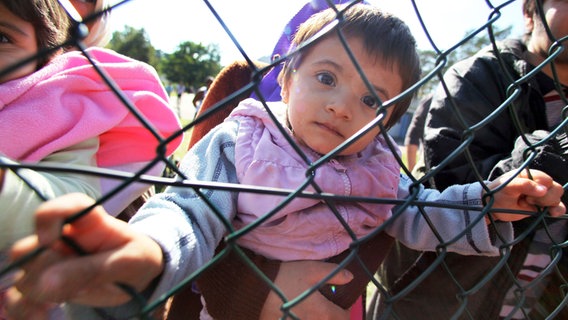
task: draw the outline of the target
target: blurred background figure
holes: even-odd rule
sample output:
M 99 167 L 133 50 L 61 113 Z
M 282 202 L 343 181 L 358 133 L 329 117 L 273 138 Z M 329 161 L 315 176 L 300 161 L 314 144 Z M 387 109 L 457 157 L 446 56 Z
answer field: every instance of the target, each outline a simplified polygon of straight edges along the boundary
M 211 84 L 213 83 L 214 77 L 210 76 L 209 75 L 206 79 L 205 84 L 198 89 L 195 94 L 193 100 L 193 104 L 195 107 L 195 113 L 196 115 L 199 110 L 199 106 L 200 107 Z

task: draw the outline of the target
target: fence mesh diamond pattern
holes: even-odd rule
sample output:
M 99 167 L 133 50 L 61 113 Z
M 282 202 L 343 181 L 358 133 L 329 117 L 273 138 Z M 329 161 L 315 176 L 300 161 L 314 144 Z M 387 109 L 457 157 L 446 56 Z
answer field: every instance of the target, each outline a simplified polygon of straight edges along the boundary
M 240 67 L 246 70 L 247 78 L 224 97 L 219 97 L 184 124 L 182 129 L 168 136 L 162 136 L 122 91 L 109 73 L 92 58 L 83 41 L 82 24 L 76 22 L 77 29 L 63 46 L 71 44 L 90 60 L 104 82 L 124 104 L 124 108 L 149 131 L 148 138 L 159 140 L 154 159 L 136 172 L 60 165 L 56 162 L 11 161 L 1 157 L 0 169 L 10 171 L 25 180 L 27 176 L 18 174 L 23 170 L 33 170 L 44 173 L 96 176 L 120 182 L 96 200 L 96 205 L 103 204 L 120 195 L 120 191 L 137 181 L 153 185 L 159 190 L 169 186 L 188 189 L 204 199 L 211 190 L 223 190 L 233 194 L 277 195 L 284 199 L 259 220 L 237 231 L 216 205 L 207 202 L 210 216 L 223 220 L 226 233 L 214 257 L 157 300 L 147 301 L 145 294 L 125 285 L 116 284 L 140 305 L 136 318 L 157 319 L 162 311 L 171 306 L 172 297 L 194 288 L 195 280 L 206 276 L 206 271 L 229 257 L 243 263 L 245 268 L 282 299 L 282 318 L 297 318 L 293 308 L 319 289 L 326 290 L 325 279 L 297 297 L 286 297 L 263 270 L 255 265 L 256 259 L 236 244 L 239 238 L 262 223 L 298 197 L 314 199 L 328 205 L 331 219 L 339 219 L 353 239 L 348 250 L 338 262 L 338 269 L 348 264 L 361 264 L 358 253 L 375 244 L 374 240 L 384 236 L 384 229 L 408 209 L 416 206 L 426 219 L 428 208 L 445 207 L 463 211 L 481 211 L 480 219 L 463 228 L 460 237 L 466 237 L 474 225 L 484 222 L 492 211 L 492 192 L 486 186 L 488 177 L 479 172 L 475 149 L 469 147 L 474 139 L 488 129 L 488 125 L 506 116 L 516 120 L 511 135 L 524 137 L 526 148 L 518 171 L 532 165 L 543 145 L 555 144 L 560 149 L 564 148 L 566 119 L 562 119 L 547 134 L 536 136 L 526 130 L 519 116 L 516 102 L 538 76 L 540 70 L 551 67 L 554 75 L 553 58 L 562 53 L 566 37 L 553 40 L 549 53 L 551 57 L 520 78 L 516 78 L 505 65 L 508 57 L 499 57 L 501 69 L 493 72 L 504 74 L 509 83 L 503 84 L 504 92 L 497 92 L 503 99 L 496 105 L 490 106 L 493 111 L 480 121 L 473 123 L 468 122 L 458 104 L 449 97 L 453 110 L 454 121 L 463 127 L 460 144 L 450 153 L 422 176 L 415 176 L 407 169 L 396 144 L 391 142 L 388 147 L 402 167 L 401 173 L 409 177 L 411 182 L 404 198 L 353 197 L 328 193 L 320 189 L 313 179 L 321 165 L 333 160 L 334 153 L 322 156 L 318 161 L 309 163 L 301 186 L 294 190 L 261 187 L 252 185 L 189 180 L 178 167 L 178 158 L 166 156 L 167 145 L 185 134 L 187 140 L 193 132 L 192 139 L 207 131 L 209 125 L 234 106 L 235 102 L 253 94 L 260 100 L 265 100 L 260 82 L 271 69 L 280 67 L 287 56 L 275 57 L 270 63 L 260 63 L 251 59 L 236 40 L 231 38 L 243 55 Z M 502 244 L 499 256 L 484 260 L 484 273 L 482 277 L 464 277 L 459 274 L 470 274 L 464 264 L 476 266 L 476 256 L 452 257 L 446 248 L 458 239 L 439 239 L 435 252 L 425 253 L 409 251 L 396 242 L 384 260 L 399 259 L 396 265 L 382 265 L 372 271 L 363 266 L 363 271 L 368 280 L 366 295 L 368 318 L 409 319 L 399 306 L 413 307 L 409 297 L 423 294 L 425 299 L 431 294 L 425 288 L 429 286 L 449 288 L 458 307 L 443 312 L 435 319 L 476 319 L 474 308 L 486 308 L 490 298 L 480 299 L 475 295 L 494 286 L 510 285 L 512 294 L 505 303 L 510 307 L 501 317 L 516 319 L 560 318 L 566 308 L 567 262 L 563 254 L 567 234 L 564 217 L 551 218 L 545 209 L 533 212 L 520 212 L 533 216 L 515 228 L 514 240 Z M 482 204 L 476 203 L 469 205 L 421 200 L 418 195 L 420 185 L 436 178 L 437 173 L 457 159 L 467 167 L 474 178 L 482 183 L 487 192 Z M 448 56 L 475 36 L 489 34 L 492 47 L 498 44 L 491 34 L 493 25 L 500 20 L 500 10 L 516 2 L 477 1 L 479 6 L 486 6 L 493 10 L 487 21 L 446 51 L 438 50 L 435 41 L 429 39 L 437 55 L 436 66 L 423 70 L 421 80 L 379 108 L 373 125 L 381 127 L 383 135 L 387 132 L 382 114 L 401 100 L 417 94 L 427 83 L 439 82 L 438 92 L 451 93 L 443 77 Z M 339 202 L 357 202 L 367 204 L 393 204 L 392 217 L 366 236 L 357 238 L 335 206 Z M 527 239 L 545 246 L 545 263 L 527 274 L 528 280 L 512 261 L 516 248 L 522 248 Z M 11 272 L 41 254 L 41 248 L 19 260 L 3 266 L 0 276 L 8 283 Z M 204 1 L 213 15 L 230 36 L 230 29 L 225 25 L 214 4 Z M 27 192 L 35 194 L 45 202 L 51 198 L 29 182 Z M 61 238 L 79 255 L 89 255 L 71 239 Z M 150 168 L 159 163 L 166 164 L 166 169 L 162 175 L 152 174 Z M 22 66 L 26 63 L 16 63 L 0 71 L 0 77 Z M 89 213 L 90 207 L 66 220 L 71 224 Z M 531 295 L 538 290 L 549 304 L 544 307 Z M 562 111 L 566 108 L 567 100 L 560 88 L 559 104 Z M 389 268 L 397 268 L 402 276 L 397 279 L 390 278 Z M 428 226 L 436 235 L 438 226 L 430 220 Z M 553 88 L 564 87 L 555 77 L 552 81 Z M 262 14 L 272 6 L 252 8 Z M 341 26 L 341 12 L 337 11 L 337 26 Z M 417 15 L 421 16 L 416 1 L 412 1 Z M 101 316 L 107 317 L 105 309 L 97 309 Z M 119 2 L 113 5 L 117 11 L 125 1 Z M 309 48 L 300 47 L 293 50 L 300 52 Z M 432 273 L 443 274 L 443 277 L 432 277 Z M 331 7 L 334 1 L 322 1 Z M 536 1 L 538 7 L 547 1 Z M 173 96 L 171 102 L 172 108 L 176 108 Z M 293 152 L 303 153 L 297 146 Z M 503 239 L 498 232 L 493 237 Z M 329 28 L 328 32 L 335 32 L 336 28 Z M 39 52 L 40 57 L 50 52 Z M 421 31 L 428 35 L 427 27 Z

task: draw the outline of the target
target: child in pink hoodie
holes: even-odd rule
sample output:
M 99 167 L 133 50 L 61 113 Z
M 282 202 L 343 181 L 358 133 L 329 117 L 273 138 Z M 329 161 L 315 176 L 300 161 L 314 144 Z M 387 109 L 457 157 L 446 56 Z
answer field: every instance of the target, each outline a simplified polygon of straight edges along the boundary
M 56 0 L 28 1 L 8 1 L 0 0 L 0 120 L 0 209 L 0 268 L 3 267 L 2 249 L 18 239 L 34 232 L 33 213 L 43 200 L 72 192 L 81 192 L 98 199 L 117 187 L 124 181 L 73 172 L 23 169 L 11 170 L 6 166 L 15 163 L 52 165 L 64 168 L 70 167 L 92 171 L 98 168 L 112 169 L 133 174 L 140 172 L 151 175 L 160 175 L 165 163 L 152 164 L 161 141 L 181 129 L 178 120 L 169 107 L 168 99 L 155 70 L 149 66 L 111 51 L 97 48 L 89 49 L 86 53 L 59 47 L 68 37 L 71 24 L 67 14 Z M 129 185 L 104 204 L 110 214 L 116 216 L 133 201 L 149 189 L 150 185 L 138 183 Z M 92 65 L 87 56 L 113 80 L 130 106 L 125 105 L 117 93 L 113 92 Z M 181 142 L 181 136 L 165 146 L 163 157 L 169 157 Z M 55 49 L 40 55 L 23 66 L 17 64 L 45 49 Z M 3 304 L 2 291 L 4 285 L 0 282 L 0 310 Z M 134 111 L 149 124 L 134 116 Z M 4 317 L 0 311 L 0 320 Z
M 0 208 L 0 250 L 16 240 L 33 232 L 32 214 L 43 200 L 71 192 L 82 192 L 97 199 L 116 188 L 124 181 L 75 172 L 30 170 L 26 169 L 8 170 L 6 166 L 15 163 L 52 165 L 64 168 L 78 168 L 92 171 L 98 168 L 111 169 L 129 173 L 160 175 L 164 167 L 163 163 L 152 163 L 162 141 L 180 129 L 179 121 L 170 108 L 167 96 L 155 70 L 148 65 L 105 49 L 91 48 L 85 52 L 57 49 L 67 38 L 70 22 L 67 14 L 56 0 L 34 1 L 0 1 L 0 77 L 0 156 Z M 129 185 L 103 204 L 110 214 L 117 215 L 151 186 L 139 183 Z M 22 66 L 11 69 L 16 63 L 46 49 L 56 49 Z M 116 94 L 105 82 L 87 57 L 108 76 L 122 94 Z M 181 142 L 181 136 L 165 146 L 163 157 L 169 157 Z

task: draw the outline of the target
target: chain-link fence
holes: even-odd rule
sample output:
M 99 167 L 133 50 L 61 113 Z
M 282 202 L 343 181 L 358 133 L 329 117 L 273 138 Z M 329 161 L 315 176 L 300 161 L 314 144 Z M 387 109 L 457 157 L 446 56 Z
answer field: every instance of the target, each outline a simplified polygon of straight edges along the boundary
M 311 199 L 329 205 L 329 219 L 339 220 L 352 238 L 349 249 L 335 260 L 342 267 L 354 264 L 369 282 L 364 293 L 368 310 L 367 318 L 422 319 L 462 319 L 497 318 L 522 319 L 561 318 L 566 308 L 567 262 L 563 254 L 567 232 L 564 218 L 548 218 L 546 208 L 537 212 L 519 212 L 533 216 L 514 225 L 514 240 L 508 241 L 494 228 L 489 227 L 494 241 L 504 241 L 497 257 L 462 256 L 448 252 L 448 247 L 467 236 L 493 212 L 493 193 L 486 186 L 489 174 L 480 155 L 495 152 L 492 167 L 516 149 L 511 144 L 505 152 L 492 151 L 490 145 L 476 145 L 478 139 L 490 137 L 489 132 L 514 142 L 517 136 L 525 137 L 516 143 L 524 143 L 516 162 L 503 167 L 518 170 L 531 166 L 563 176 L 568 168 L 565 161 L 564 110 L 567 104 L 565 86 L 558 74 L 554 59 L 566 65 L 566 56 L 563 52 L 566 35 L 553 34 L 546 22 L 543 29 L 550 39 L 550 57 L 519 74 L 518 63 L 510 53 L 500 50 L 492 34 L 492 27 L 500 18 L 500 10 L 516 2 L 478 1 L 479 5 L 491 8 L 492 12 L 487 21 L 449 49 L 443 51 L 429 38 L 437 55 L 436 67 L 423 71 L 421 80 L 380 107 L 374 124 L 387 132 L 382 114 L 398 102 L 417 93 L 426 83 L 440 81 L 434 104 L 447 103 L 447 109 L 432 110 L 432 116 L 442 111 L 456 129 L 453 145 L 445 140 L 436 140 L 436 135 L 448 133 L 441 130 L 426 134 L 427 140 L 426 153 L 445 146 L 446 154 L 430 156 L 432 166 L 423 177 L 415 177 L 408 171 L 396 145 L 387 138 L 390 150 L 410 180 L 402 198 L 357 197 L 327 193 L 313 180 L 321 166 L 333 160 L 336 150 L 313 162 L 308 160 L 302 184 L 293 190 L 189 179 L 178 167 L 177 159 L 169 157 L 167 145 L 187 134 L 194 143 L 233 108 L 238 101 L 251 95 L 262 101 L 266 100 L 261 81 L 271 69 L 281 67 L 287 56 L 276 56 L 268 65 L 251 60 L 233 37 L 235 44 L 243 54 L 240 81 L 229 77 L 224 95 L 208 98 L 199 114 L 181 129 L 166 136 L 150 123 L 125 91 L 88 51 L 83 41 L 85 24 L 77 23 L 71 39 L 61 46 L 73 46 L 89 59 L 101 79 L 123 103 L 126 110 L 150 133 L 145 138 L 154 140 L 155 157 L 133 172 L 94 167 L 85 168 L 55 161 L 10 161 L 3 157 L 0 168 L 14 173 L 25 181 L 24 169 L 66 176 L 100 177 L 118 182 L 98 198 L 96 204 L 105 204 L 134 182 L 142 182 L 160 187 L 173 186 L 190 190 L 205 200 L 214 189 L 233 193 L 280 196 L 282 200 L 260 219 L 238 231 L 215 204 L 207 203 L 210 215 L 221 220 L 226 229 L 226 234 L 211 261 L 207 261 L 194 272 L 183 276 L 183 281 L 156 300 L 148 302 L 145 296 L 122 285 L 141 305 L 135 318 L 159 318 L 158 313 L 173 306 L 171 297 L 185 298 L 184 292 L 193 291 L 196 280 L 215 282 L 221 273 L 252 280 L 277 294 L 282 300 L 282 318 L 295 318 L 294 307 L 311 295 L 319 292 L 333 296 L 338 288 L 324 285 L 329 277 L 297 297 L 286 297 L 274 283 L 274 275 L 263 270 L 267 263 L 237 245 L 238 240 L 297 198 Z M 500 80 L 499 87 L 483 87 L 492 81 L 483 78 L 480 85 L 456 91 L 455 83 L 442 77 L 447 68 L 447 56 L 475 36 L 488 34 L 494 54 L 490 67 L 474 65 L 474 69 L 487 67 Z M 487 193 L 482 203 L 428 201 L 420 197 L 420 185 L 455 172 L 460 165 L 468 174 L 468 178 L 453 175 L 456 183 L 480 181 Z M 384 234 L 386 229 L 410 208 L 417 208 L 439 241 L 431 246 L 437 251 L 426 253 L 410 250 Z M 364 204 L 394 204 L 391 218 L 362 237 L 357 237 L 336 205 L 356 202 Z M 455 239 L 445 239 L 426 212 L 432 208 L 448 208 L 460 212 L 479 212 L 483 213 L 458 232 Z M 559 116 L 546 128 L 530 126 L 536 119 L 528 119 L 537 97 L 549 91 L 560 93 L 554 102 Z M 4 278 L 13 270 L 41 253 L 41 249 L 3 269 L 1 274 Z M 385 257 L 383 265 L 374 268 L 365 265 L 365 254 Z M 50 199 L 35 182 L 29 182 L 26 192 L 33 193 L 43 201 Z M 549 74 L 548 91 L 534 93 L 534 86 L 541 83 L 542 70 Z M 167 171 L 177 173 L 179 177 L 151 174 L 155 164 L 165 164 Z M 231 31 L 211 3 L 203 1 L 230 36 Z M 0 69 L 0 77 L 25 66 L 27 60 Z M 476 111 L 464 111 L 464 101 L 479 100 Z M 558 156 L 555 162 L 538 161 L 547 151 Z M 466 82 L 472 81 L 463 69 L 456 69 L 453 81 L 463 75 Z M 63 238 L 79 254 L 89 254 L 68 239 Z M 72 223 L 89 212 L 88 208 L 67 220 Z M 537 14 L 544 18 L 541 1 L 536 1 Z M 220 264 L 222 270 L 211 275 L 207 271 Z M 41 123 L 25 124 L 41 132 Z M 341 12 L 337 11 L 337 25 L 341 26 Z M 296 145 L 290 152 L 305 153 Z M 415 1 L 411 1 L 418 17 L 420 13 Z M 229 309 L 233 308 L 231 301 L 222 301 Z M 490 99 L 480 98 L 493 93 L 497 96 Z M 546 129 L 544 133 L 534 134 L 535 129 Z M 319 1 L 333 7 L 334 1 Z M 559 1 L 547 0 L 544 7 Z M 38 56 L 52 54 L 44 49 Z M 531 264 L 527 261 L 532 257 L 539 261 Z M 242 296 L 241 291 L 226 296 Z M 534 114 L 545 114 L 544 108 Z M 232 259 L 230 266 L 222 264 Z M 295 52 L 306 50 L 300 46 Z M 488 141 L 498 145 L 502 141 Z M 470 118 L 475 113 L 480 119 Z M 48 114 L 44 121 L 51 121 Z M 536 250 L 531 244 L 539 244 Z

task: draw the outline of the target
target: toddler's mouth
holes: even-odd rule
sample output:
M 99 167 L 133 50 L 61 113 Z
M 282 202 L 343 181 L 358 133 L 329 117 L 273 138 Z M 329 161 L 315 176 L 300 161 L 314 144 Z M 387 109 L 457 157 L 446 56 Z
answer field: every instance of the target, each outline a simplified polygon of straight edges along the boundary
M 344 138 L 344 137 L 339 131 L 335 129 L 335 127 L 329 124 L 325 123 L 319 123 L 318 121 L 317 125 L 325 130 L 330 132 L 335 135 L 340 136 L 338 137 Z

